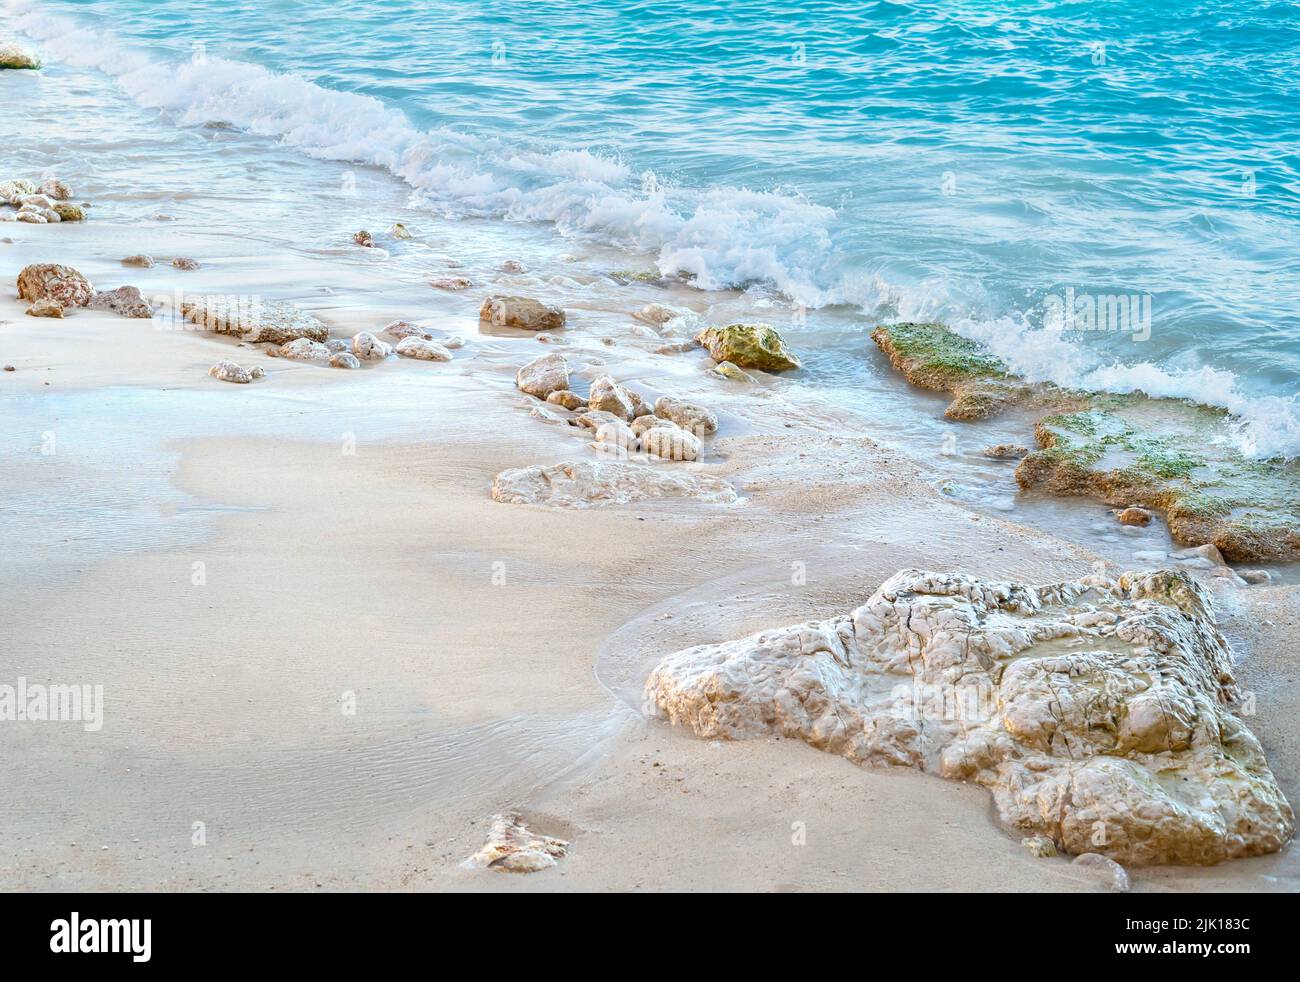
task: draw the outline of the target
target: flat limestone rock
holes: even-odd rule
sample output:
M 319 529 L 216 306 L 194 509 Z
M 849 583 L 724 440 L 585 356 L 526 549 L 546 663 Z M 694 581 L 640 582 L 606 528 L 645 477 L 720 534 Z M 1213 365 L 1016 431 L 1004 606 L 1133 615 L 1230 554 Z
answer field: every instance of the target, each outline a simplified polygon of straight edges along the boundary
M 505 503 L 546 505 L 553 507 L 581 509 L 594 506 L 631 503 L 639 500 L 677 497 L 717 504 L 732 504 L 739 500 L 734 487 L 721 479 L 667 466 L 647 465 L 614 460 L 597 460 L 549 465 L 537 465 L 503 471 L 495 478 L 492 488 L 492 499 Z
M 864 765 L 903 765 L 982 785 L 992 793 L 1002 822 L 1023 836 L 1044 836 L 1069 855 L 1093 853 L 1124 864 L 1207 864 L 1280 850 L 1294 834 L 1294 815 L 1268 767 L 1260 745 L 1236 713 L 1240 698 L 1226 641 L 1217 630 L 1209 594 L 1184 572 L 1129 572 L 1116 580 L 1095 576 L 1038 587 L 907 569 L 890 578 L 860 607 L 848 613 L 720 644 L 702 645 L 669 655 L 648 677 L 646 709 L 707 739 L 739 739 L 775 735 L 796 738 Z
M 323 343 L 328 339 L 328 328 L 311 314 L 291 304 L 277 301 L 265 301 L 238 295 L 189 296 L 182 304 L 181 311 L 186 319 L 202 328 L 220 334 L 234 335 L 250 342 L 264 342 L 281 345 L 298 338 L 304 338 Z
M 557 860 L 566 856 L 569 843 L 564 840 L 536 833 L 529 829 L 519 813 L 507 813 L 493 816 L 487 841 L 481 849 L 467 860 L 465 864 L 472 867 L 492 869 L 499 872 L 527 873 L 540 871 L 557 865 Z

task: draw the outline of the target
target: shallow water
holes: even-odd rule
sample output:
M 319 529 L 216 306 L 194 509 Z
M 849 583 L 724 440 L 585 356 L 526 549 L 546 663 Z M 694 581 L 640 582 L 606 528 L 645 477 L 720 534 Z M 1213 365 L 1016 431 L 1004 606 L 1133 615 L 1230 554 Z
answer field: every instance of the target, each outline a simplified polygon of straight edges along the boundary
M 1300 166 L 1296 158 L 1300 20 L 1291 4 L 1019 2 L 994 11 L 982 3 L 667 3 L 465 4 L 434 0 L 155 3 L 143 0 L 7 0 L 8 26 L 39 41 L 51 65 L 45 85 L 69 86 L 73 69 L 94 71 L 72 85 L 89 126 L 72 145 L 38 132 L 0 155 L 7 168 L 24 161 L 74 174 L 93 151 L 100 174 L 136 177 L 121 199 L 144 208 L 149 197 L 184 219 L 187 182 L 211 221 L 210 196 L 222 199 L 227 221 L 256 235 L 338 242 L 345 213 L 410 209 L 409 220 L 470 219 L 482 251 L 528 254 L 517 242 L 604 243 L 632 254 L 622 264 L 688 270 L 707 288 L 762 283 L 750 291 L 798 314 L 793 333 L 841 332 L 859 346 L 876 318 L 943 318 L 987 342 L 1025 374 L 1092 387 L 1190 397 L 1231 408 L 1242 419 L 1241 446 L 1261 455 L 1300 453 Z M 1098 331 L 1057 317 L 1068 288 L 1083 298 L 1151 298 L 1150 338 L 1113 312 Z M 134 170 L 146 142 L 167 161 L 165 172 Z

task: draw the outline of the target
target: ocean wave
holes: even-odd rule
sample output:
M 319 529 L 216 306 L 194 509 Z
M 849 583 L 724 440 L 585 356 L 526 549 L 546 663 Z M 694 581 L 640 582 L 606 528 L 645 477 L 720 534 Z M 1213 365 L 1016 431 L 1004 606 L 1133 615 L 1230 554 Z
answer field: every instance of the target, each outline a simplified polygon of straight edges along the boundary
M 1095 349 L 1084 346 L 1059 329 L 1033 326 L 1021 317 L 1003 317 L 983 320 L 955 319 L 949 324 L 957 333 L 982 344 L 1017 374 L 1029 380 L 1091 391 L 1119 393 L 1141 393 L 1150 397 L 1182 399 L 1227 410 L 1232 415 L 1228 435 L 1242 454 L 1256 459 L 1300 458 L 1300 395 L 1280 396 L 1247 393 L 1234 372 L 1207 366 L 1178 370 L 1145 361 L 1132 364 L 1105 361 Z

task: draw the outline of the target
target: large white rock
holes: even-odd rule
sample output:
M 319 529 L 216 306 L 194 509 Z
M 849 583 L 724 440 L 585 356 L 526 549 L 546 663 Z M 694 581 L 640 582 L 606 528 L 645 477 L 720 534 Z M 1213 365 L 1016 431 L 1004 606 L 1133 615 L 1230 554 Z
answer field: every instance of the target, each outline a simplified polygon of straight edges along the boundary
M 1070 854 L 1096 853 L 1125 864 L 1203 864 L 1277 851 L 1293 836 L 1294 818 L 1257 741 L 1237 715 L 1238 692 L 1226 643 L 1216 627 L 1209 594 L 1182 571 L 1132 572 L 1114 581 L 1098 576 L 1039 587 L 906 569 L 889 579 L 862 607 L 827 620 L 768 631 L 742 640 L 693 647 L 666 657 L 646 681 L 647 709 L 708 739 L 774 735 L 798 739 L 861 764 L 910 766 L 989 788 L 1003 823 L 1022 834 L 1045 836 Z
M 731 504 L 738 500 L 734 487 L 725 481 L 686 470 L 618 461 L 595 460 L 551 465 L 539 465 L 503 471 L 494 479 L 491 496 L 500 503 L 537 504 L 566 508 L 583 508 L 600 505 L 625 504 L 644 499 L 678 497 L 718 504 Z

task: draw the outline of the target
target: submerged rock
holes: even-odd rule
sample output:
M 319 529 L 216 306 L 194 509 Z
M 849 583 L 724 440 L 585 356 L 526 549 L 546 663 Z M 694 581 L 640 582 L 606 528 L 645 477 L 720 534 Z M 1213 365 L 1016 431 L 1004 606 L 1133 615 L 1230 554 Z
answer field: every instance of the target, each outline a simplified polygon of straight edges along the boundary
M 1029 448 L 1018 444 L 1004 444 L 995 445 L 985 448 L 983 452 L 984 456 L 994 459 L 1004 460 L 1021 459 L 1029 453 Z
M 1144 509 L 1135 507 L 1130 507 L 1116 512 L 1116 518 L 1122 525 L 1142 527 L 1149 525 L 1152 520 L 1152 514 Z
M 1127 872 L 1122 865 L 1103 855 L 1093 852 L 1079 854 L 1073 861 L 1073 866 L 1091 870 L 1101 874 L 1108 888 L 1113 892 L 1128 892 L 1130 888 L 1130 880 Z
M 398 320 L 385 326 L 382 331 L 399 340 L 409 337 L 418 337 L 427 340 L 434 340 L 435 332 L 428 328 L 404 321 Z
M 52 209 L 58 216 L 61 221 L 66 222 L 81 222 L 85 220 L 85 214 L 83 208 L 77 205 L 61 202 L 57 202 L 52 205 Z
M 739 739 L 772 735 L 796 738 L 860 764 L 908 766 L 979 784 L 991 792 L 1003 824 L 1025 835 L 1046 837 L 1068 854 L 1096 853 L 1129 864 L 1206 864 L 1278 851 L 1294 833 L 1294 815 L 1270 771 L 1260 745 L 1235 712 L 1241 700 L 1227 644 L 1217 629 L 1208 592 L 1183 572 L 1133 572 L 1113 580 L 1096 576 L 1039 587 L 906 569 L 887 580 L 860 608 L 822 621 L 767 631 L 738 641 L 697 646 L 666 657 L 649 677 L 645 690 L 648 709 L 706 739 Z
M 1166 401 L 1111 398 L 1111 408 L 1049 415 L 1035 425 L 1039 446 L 1018 465 L 1015 476 L 1021 488 L 1092 497 L 1118 508 L 1134 506 L 1163 513 L 1176 542 L 1193 545 L 1212 544 L 1231 562 L 1292 561 L 1300 558 L 1300 463 L 1246 460 L 1232 445 L 1219 438 L 1223 416 L 1217 411 Z
M 23 268 L 17 278 L 18 299 L 32 301 L 51 298 L 65 307 L 86 306 L 94 292 L 93 288 L 83 275 L 72 267 L 59 264 L 33 264 Z
M 739 499 L 733 486 L 725 481 L 689 470 L 619 461 L 595 460 L 551 465 L 539 465 L 503 471 L 494 479 L 491 496 L 498 502 L 580 509 L 594 506 L 626 504 L 641 500 L 673 497 L 686 498 L 713 504 L 733 504 Z
M 374 247 L 374 237 L 369 231 L 363 230 L 355 232 L 352 238 L 353 243 L 359 246 L 370 248 Z
M 707 349 L 717 362 L 728 362 L 743 368 L 752 368 L 770 372 L 778 372 L 800 368 L 800 363 L 796 356 L 788 350 L 778 332 L 768 324 L 737 324 L 709 327 L 697 334 L 695 340 Z
M 509 327 L 533 331 L 548 331 L 562 329 L 565 325 L 566 316 L 561 308 L 534 299 L 514 296 L 489 296 L 484 301 L 480 311 L 480 319 L 496 326 Z
M 715 366 L 712 370 L 714 374 L 731 381 L 750 383 L 755 382 L 755 378 L 736 365 L 729 361 L 722 361 Z
M 501 264 L 500 269 L 504 272 L 512 274 L 522 274 L 527 272 L 527 267 L 523 263 L 516 260 L 506 260 Z
M 575 393 L 566 389 L 552 390 L 545 398 L 547 402 L 554 404 L 571 411 L 587 408 L 587 402 Z
M 461 276 L 442 276 L 431 278 L 428 282 L 431 287 L 447 291 L 459 291 L 467 289 L 473 285 L 472 281 L 465 277 Z
M 143 254 L 138 254 L 123 258 L 121 261 L 123 265 L 132 267 L 145 268 L 152 268 L 155 264 L 154 259 L 150 256 Z
M 400 222 L 396 222 L 389 228 L 389 234 L 394 238 L 400 240 L 407 240 L 413 237 L 411 232 L 407 226 Z
M 153 317 L 154 311 L 139 289 L 133 286 L 124 286 L 112 291 L 94 292 L 85 306 L 92 309 L 107 310 L 129 318 L 147 319 Z
M 42 67 L 39 58 L 32 52 L 16 42 L 4 41 L 0 43 L 0 70 L 38 70 Z
M 659 303 L 651 303 L 634 312 L 633 317 L 645 323 L 656 327 L 660 327 L 669 322 L 684 317 L 694 317 L 693 312 L 685 308 Z
M 220 334 L 234 335 L 252 343 L 263 342 L 280 345 L 301 337 L 324 343 L 328 337 L 328 328 L 314 316 L 289 303 L 277 301 L 264 301 L 254 297 L 233 295 L 188 296 L 181 304 L 182 316 L 201 328 Z
M 493 816 L 487 841 L 481 849 L 467 860 L 467 865 L 504 872 L 526 873 L 535 872 L 555 866 L 557 860 L 566 856 L 569 843 L 564 840 L 535 833 L 525 825 L 521 815 L 514 812 Z
M 329 358 L 329 365 L 332 367 L 346 369 L 358 369 L 362 366 L 359 359 L 349 351 L 339 351 L 331 354 Z
M 446 362 L 452 361 L 453 355 L 442 345 L 427 339 L 416 337 L 407 337 L 398 342 L 394 350 L 400 356 L 413 359 Z
M 26 312 L 29 316 L 38 317 L 57 318 L 62 319 L 64 315 L 64 306 L 56 300 L 44 298 L 35 301 L 28 308 Z
M 522 366 L 516 373 L 516 385 L 521 391 L 541 399 L 547 399 L 555 392 L 569 390 L 569 366 L 564 356 L 557 353 L 539 357 Z
M 263 377 L 266 373 L 259 365 L 246 369 L 232 360 L 222 359 L 210 368 L 208 374 L 219 380 L 233 383 L 246 384 Z
M 185 271 L 193 271 L 199 269 L 201 265 L 197 260 L 189 257 L 177 257 L 173 259 L 171 264 L 174 268 Z

